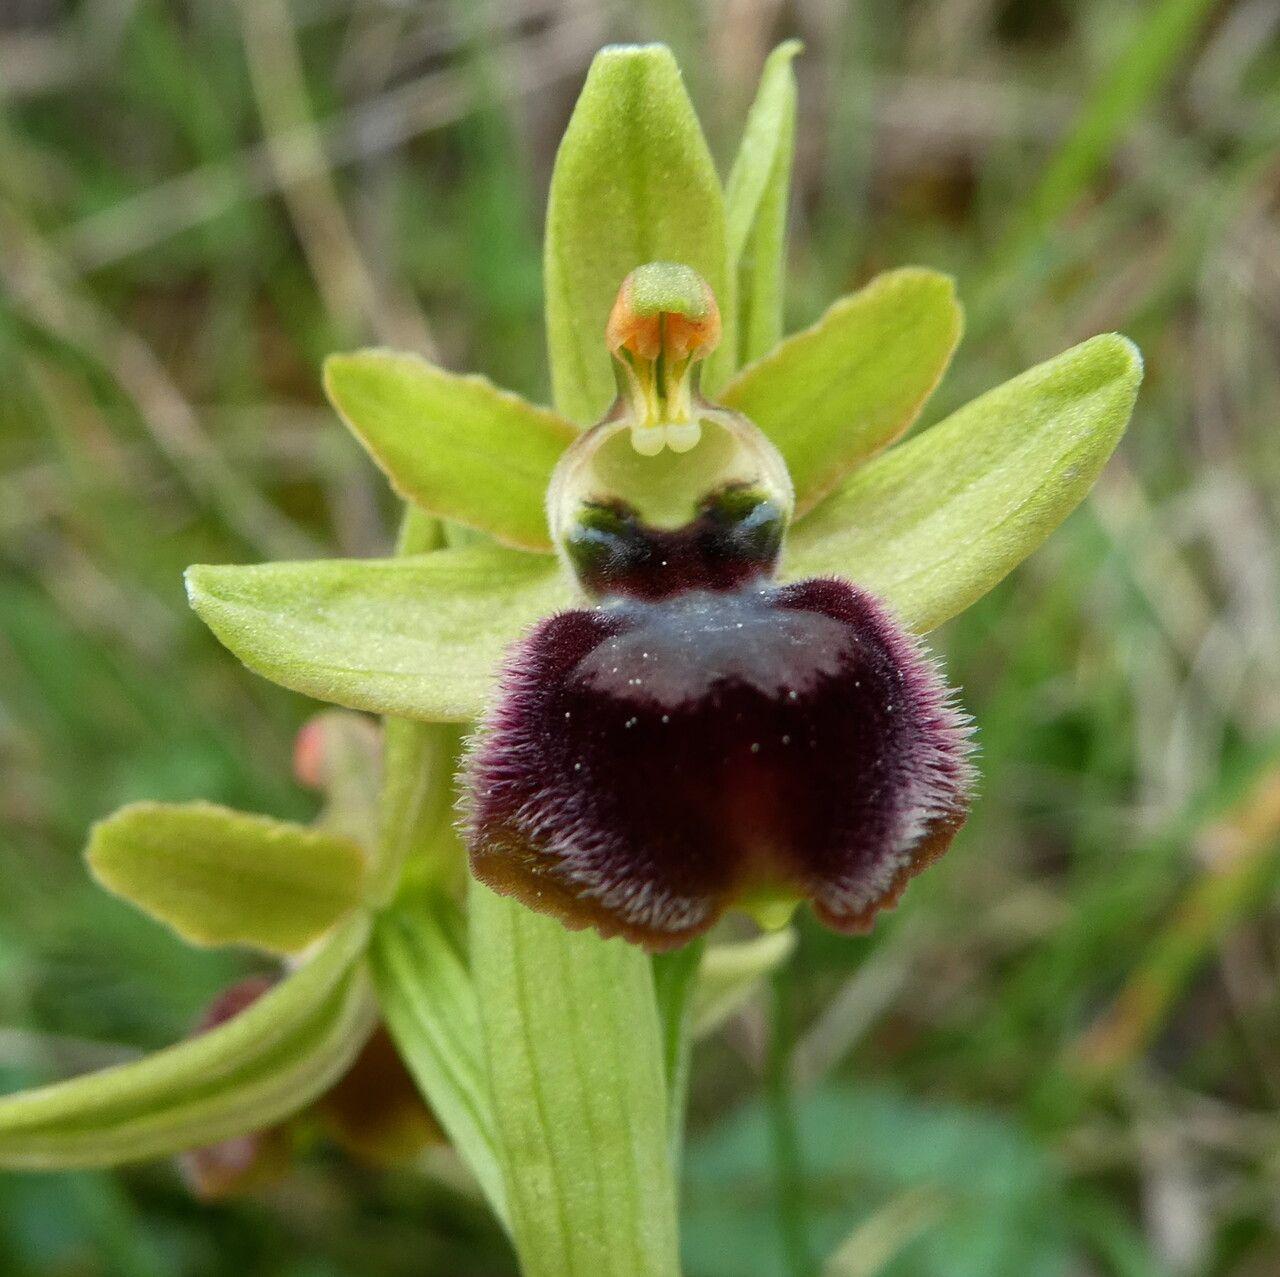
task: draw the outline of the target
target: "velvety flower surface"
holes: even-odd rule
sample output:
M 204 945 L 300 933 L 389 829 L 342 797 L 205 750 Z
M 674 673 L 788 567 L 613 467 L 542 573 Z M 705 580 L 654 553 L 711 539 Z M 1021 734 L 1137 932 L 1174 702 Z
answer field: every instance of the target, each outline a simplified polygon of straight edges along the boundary
M 877 910 L 895 899 L 908 879 L 943 851 L 965 817 L 970 780 L 966 724 L 933 664 L 872 596 L 843 581 L 827 579 L 780 587 L 758 584 L 734 591 L 690 590 L 660 602 L 631 600 L 608 607 L 566 612 L 543 623 L 517 648 L 508 666 L 501 699 L 478 741 L 470 768 L 472 867 L 487 884 L 576 925 L 588 924 L 654 948 L 672 947 L 709 928 L 734 900 L 808 897 L 825 923 L 841 931 L 865 930 Z

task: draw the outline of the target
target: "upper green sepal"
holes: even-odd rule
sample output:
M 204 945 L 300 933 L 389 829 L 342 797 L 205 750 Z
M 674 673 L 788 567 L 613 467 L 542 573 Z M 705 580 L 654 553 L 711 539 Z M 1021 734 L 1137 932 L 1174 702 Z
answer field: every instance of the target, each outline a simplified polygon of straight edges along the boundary
M 360 915 L 336 932 L 309 962 L 238 1015 L 215 1028 L 132 1063 L 0 1099 L 0 1166 L 12 1169 L 52 1169 L 104 1166 L 163 1156 L 270 1127 L 323 1093 L 345 1072 L 371 1030 L 376 1014 L 369 978 L 359 961 L 368 936 L 368 920 Z
M 496 387 L 483 377 L 452 374 L 413 354 L 377 349 L 330 357 L 325 363 L 324 384 L 333 406 L 386 474 L 399 495 L 433 514 L 462 523 L 518 548 L 546 551 L 550 548 L 543 503 L 553 465 L 578 432 L 567 420 Z
M 553 557 L 522 553 L 487 543 L 386 560 L 336 560 L 244 566 L 194 566 L 186 576 L 190 603 L 219 639 L 255 672 L 296 691 L 358 709 L 416 719 L 466 722 L 482 714 L 508 644 L 532 623 L 574 601 L 574 588 Z
M 989 391 L 932 428 L 865 466 L 794 530 L 783 567 L 787 578 L 840 574 L 885 599 L 908 627 L 924 633 L 969 606 L 1035 550 L 1086 495 L 1120 438 L 1129 419 L 1142 376 L 1142 359 L 1136 347 L 1123 336 L 1107 334 L 1091 339 Z
M 963 318 L 951 278 L 932 270 L 910 267 L 881 274 L 859 291 L 836 301 L 814 325 L 789 337 L 760 360 L 744 369 L 722 392 L 722 401 L 751 418 L 783 453 L 795 488 L 797 517 L 801 517 L 828 495 L 851 471 L 890 444 L 911 425 L 946 370 L 961 334 Z
M 796 120 L 796 84 L 792 63 L 803 47 L 799 40 L 788 40 L 773 50 L 766 62 L 726 187 L 727 240 L 731 272 L 736 274 L 738 314 L 738 364 L 752 362 L 774 346 L 782 333 L 787 212 Z
M 615 375 L 602 337 L 618 287 L 633 268 L 652 261 L 676 262 L 695 269 L 710 285 L 721 307 L 724 334 L 720 349 L 709 358 L 704 381 L 713 390 L 731 369 L 734 350 L 734 287 L 727 268 L 724 199 L 714 164 L 670 49 L 659 45 L 608 47 L 597 53 L 558 152 L 549 193 L 544 258 L 548 344 L 555 404 L 567 417 L 583 425 L 598 420 L 615 395 Z
M 85 855 L 97 882 L 173 928 L 186 941 L 203 946 L 239 944 L 279 953 L 295 953 L 318 938 L 360 902 L 365 871 L 365 854 L 351 838 L 199 802 L 184 804 L 140 803 L 126 807 L 94 826 Z

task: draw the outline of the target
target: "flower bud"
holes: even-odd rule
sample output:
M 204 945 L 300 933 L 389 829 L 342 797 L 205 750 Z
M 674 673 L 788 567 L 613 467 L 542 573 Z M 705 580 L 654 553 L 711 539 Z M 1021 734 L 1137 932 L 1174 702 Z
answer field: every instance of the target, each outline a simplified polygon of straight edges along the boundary
M 193 1195 L 206 1202 L 239 1196 L 279 1180 L 288 1170 L 291 1141 L 285 1127 L 280 1126 L 237 1136 L 180 1154 L 179 1167 Z M 196 1034 L 206 1032 L 228 1021 L 246 1009 L 271 989 L 275 981 L 265 976 L 255 976 L 243 980 L 222 991 L 204 1012 L 195 1029 Z
M 428 1146 L 445 1142 L 445 1136 L 405 1066 L 385 1027 L 379 1024 L 345 1076 L 313 1106 L 327 1134 L 346 1151 L 364 1162 L 378 1166 L 393 1166 L 407 1162 Z

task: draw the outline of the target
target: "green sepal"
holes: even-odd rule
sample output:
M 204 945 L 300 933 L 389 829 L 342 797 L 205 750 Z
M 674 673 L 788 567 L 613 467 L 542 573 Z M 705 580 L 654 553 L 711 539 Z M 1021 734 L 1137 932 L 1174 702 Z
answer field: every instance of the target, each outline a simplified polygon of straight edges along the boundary
M 970 605 L 1035 550 L 1085 496 L 1120 439 L 1132 410 L 1142 373 L 1141 356 L 1131 341 L 1108 333 L 1092 339 L 1028 371 L 971 402 L 944 421 L 863 468 L 793 532 L 784 566 L 788 579 L 837 573 L 874 592 L 912 629 L 925 633 Z
M 479 530 L 508 545 L 540 552 L 551 549 L 543 503 L 553 465 L 578 432 L 567 420 L 496 387 L 483 377 L 451 374 L 413 354 L 377 349 L 329 357 L 324 366 L 324 384 L 332 405 L 388 477 L 397 494 L 428 512 Z
M 366 857 L 360 846 L 347 837 L 201 802 L 174 804 L 144 802 L 127 806 L 93 827 L 85 854 L 90 870 L 101 885 L 172 928 L 182 938 L 197 946 L 245 945 L 275 953 L 296 953 L 329 930 L 361 901 Z
M 648 957 L 620 940 L 603 941 L 592 932 L 575 932 L 473 882 L 470 898 L 471 953 L 513 1238 L 525 1277 L 562 1277 L 567 1273 L 607 1273 L 614 1277 L 678 1277 L 676 1193 L 667 1140 L 667 1111 L 660 1030 Z
M 389 1029 L 406 1064 L 460 1157 L 472 1172 L 499 1220 L 508 1221 L 506 1192 L 498 1155 L 494 1116 L 489 1091 L 476 995 L 464 955 L 465 927 L 456 905 L 439 895 L 412 892 L 378 918 L 370 954 L 379 1000 Z
M 607 319 L 619 286 L 631 269 L 653 260 L 690 265 L 709 283 L 719 302 L 724 326 L 719 350 L 708 359 L 703 380 L 713 390 L 731 370 L 736 349 L 734 288 L 727 271 L 724 199 L 714 165 L 671 50 L 659 45 L 608 47 L 597 53 L 557 154 L 548 200 L 544 264 L 548 345 L 555 404 L 569 418 L 584 425 L 598 420 L 615 396 L 615 380 L 604 338 Z
M 788 40 L 773 50 L 765 63 L 757 94 L 750 110 L 725 192 L 728 251 L 731 271 L 736 272 L 738 300 L 738 365 L 748 363 L 762 356 L 777 343 L 782 333 L 787 215 L 796 118 L 796 81 L 791 63 L 803 48 L 799 40 Z
M 253 671 L 293 690 L 358 709 L 423 720 L 470 721 L 483 711 L 508 644 L 535 621 L 573 602 L 573 588 L 554 559 L 485 544 L 386 560 L 345 560 L 189 568 L 186 579 L 191 604 L 217 637 Z
M 835 302 L 813 326 L 789 337 L 764 358 L 744 369 L 722 392 L 722 401 L 752 419 L 778 448 L 787 463 L 795 489 L 797 518 L 813 508 L 855 468 L 889 445 L 911 425 L 946 370 L 962 331 L 962 313 L 951 278 L 922 268 L 905 268 L 881 274 L 860 290 Z
M 136 1062 L 0 1099 L 0 1166 L 11 1169 L 58 1169 L 112 1165 L 159 1157 L 271 1127 L 324 1092 L 344 1073 L 369 1034 L 377 1014 L 370 981 L 359 960 L 368 932 L 368 921 L 362 916 L 341 927 L 307 963 L 240 1014 L 215 1028 Z

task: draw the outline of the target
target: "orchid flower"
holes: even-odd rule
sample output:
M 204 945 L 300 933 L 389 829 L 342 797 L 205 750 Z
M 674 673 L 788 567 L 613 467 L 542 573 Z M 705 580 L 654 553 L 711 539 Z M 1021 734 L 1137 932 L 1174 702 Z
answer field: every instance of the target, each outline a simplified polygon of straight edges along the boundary
M 1122 434 L 1142 376 L 1139 353 L 1120 335 L 1099 335 L 1021 374 L 904 441 L 955 352 L 963 322 L 951 280 L 929 268 L 897 268 L 838 300 L 809 328 L 781 337 L 786 211 L 795 118 L 794 42 L 770 56 L 728 182 L 722 186 L 670 52 L 658 46 L 604 49 L 595 59 L 556 160 L 547 216 L 544 282 L 553 409 L 399 351 L 333 355 L 323 377 L 332 404 L 409 507 L 396 555 L 383 559 L 191 567 L 186 580 L 192 607 L 248 668 L 292 690 L 385 718 L 385 777 L 363 853 L 340 830 L 299 830 L 224 811 L 133 808 L 100 827 L 89 854 L 107 885 L 201 943 L 247 943 L 291 954 L 287 978 L 217 1028 L 135 1064 L 0 1101 L 0 1165 L 98 1165 L 187 1149 L 266 1128 L 322 1095 L 348 1070 L 380 1013 L 431 1109 L 513 1239 L 525 1273 L 555 1277 L 569 1271 L 672 1277 L 678 1272 L 675 1159 L 689 1034 L 786 952 L 786 944 L 688 945 L 735 906 L 776 927 L 804 900 L 837 931 L 863 930 L 950 841 L 966 815 L 973 780 L 968 723 L 922 637 L 981 597 L 1031 553 L 1085 496 Z M 462 897 L 463 839 L 474 876 Z

